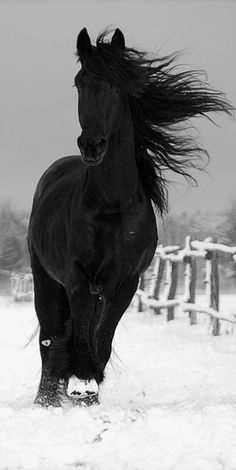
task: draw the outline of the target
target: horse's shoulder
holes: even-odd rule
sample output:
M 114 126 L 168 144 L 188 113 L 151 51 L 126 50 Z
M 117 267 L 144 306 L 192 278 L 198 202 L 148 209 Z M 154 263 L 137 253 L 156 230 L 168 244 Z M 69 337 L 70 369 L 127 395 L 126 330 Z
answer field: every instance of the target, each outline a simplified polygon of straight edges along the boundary
M 74 155 L 72 156 L 68 156 L 58 159 L 51 164 L 43 174 L 40 179 L 36 188 L 35 194 L 35 198 L 39 198 L 51 185 L 63 180 L 68 179 L 71 177 L 75 178 L 75 175 L 82 176 L 84 172 L 85 167 L 81 159 L 81 155 Z

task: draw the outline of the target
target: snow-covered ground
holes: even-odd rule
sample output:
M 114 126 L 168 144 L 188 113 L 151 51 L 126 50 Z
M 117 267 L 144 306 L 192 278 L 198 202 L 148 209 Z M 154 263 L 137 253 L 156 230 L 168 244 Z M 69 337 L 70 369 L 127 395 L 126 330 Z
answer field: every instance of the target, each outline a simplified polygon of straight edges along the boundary
M 0 470 L 168 470 L 236 470 L 236 333 L 217 337 L 211 337 L 206 319 L 196 326 L 189 326 L 186 315 L 179 315 L 176 320 L 167 323 L 164 316 L 155 316 L 150 312 L 136 313 L 133 307 L 126 313 L 117 330 L 112 359 L 107 368 L 105 382 L 101 389 L 100 397 L 101 405 L 88 408 L 72 407 L 69 403 L 62 409 L 42 409 L 32 404 L 40 377 L 40 362 L 37 337 L 24 349 L 25 344 L 37 324 L 32 304 L 16 304 L 2 297 L 0 306 Z M 231 313 L 236 309 L 236 296 L 226 296 L 223 307 Z

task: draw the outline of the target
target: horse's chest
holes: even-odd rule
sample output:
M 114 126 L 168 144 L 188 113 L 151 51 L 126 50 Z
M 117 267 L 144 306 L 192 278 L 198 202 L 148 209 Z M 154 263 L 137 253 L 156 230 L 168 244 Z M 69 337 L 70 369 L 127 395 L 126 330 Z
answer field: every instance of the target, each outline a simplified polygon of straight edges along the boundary
M 113 264 L 117 260 L 121 261 L 122 254 L 131 244 L 135 243 L 137 235 L 137 228 L 133 218 L 124 217 L 119 211 L 115 212 L 104 212 L 92 214 L 87 211 L 81 215 L 74 226 L 72 235 L 72 245 L 74 253 L 80 258 L 84 265 L 87 264 L 94 266 L 95 270 L 101 263 L 104 265 Z

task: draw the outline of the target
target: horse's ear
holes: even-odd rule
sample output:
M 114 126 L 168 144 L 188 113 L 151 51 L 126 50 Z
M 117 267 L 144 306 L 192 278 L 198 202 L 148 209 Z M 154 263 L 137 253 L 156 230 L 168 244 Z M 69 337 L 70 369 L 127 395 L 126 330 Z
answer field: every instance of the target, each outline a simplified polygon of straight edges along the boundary
M 92 48 L 91 42 L 86 28 L 83 28 L 80 32 L 77 39 L 77 53 L 80 59 L 83 60 L 84 55 L 90 52 L 91 52 Z
M 118 27 L 115 31 L 111 40 L 111 44 L 116 47 L 120 47 L 118 48 L 123 49 L 125 48 L 125 39 L 123 34 L 119 28 Z

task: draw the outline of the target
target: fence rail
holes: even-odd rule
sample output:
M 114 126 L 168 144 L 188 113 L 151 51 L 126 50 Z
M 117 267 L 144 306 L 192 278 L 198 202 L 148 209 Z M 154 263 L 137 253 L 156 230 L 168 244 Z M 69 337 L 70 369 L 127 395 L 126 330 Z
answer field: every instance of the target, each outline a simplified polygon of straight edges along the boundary
M 169 321 L 174 319 L 176 315 L 176 307 L 180 308 L 184 312 L 188 313 L 191 325 L 197 324 L 198 314 L 204 314 L 209 316 L 211 320 L 213 335 L 219 335 L 222 321 L 230 323 L 233 325 L 236 324 L 236 314 L 226 314 L 220 307 L 220 297 L 218 265 L 219 261 L 218 256 L 219 253 L 224 253 L 228 255 L 230 259 L 236 262 L 236 247 L 230 247 L 226 245 L 217 243 L 216 241 L 209 237 L 202 241 L 192 240 L 190 236 L 186 236 L 184 248 L 176 245 L 170 246 L 158 246 L 151 269 L 142 276 L 136 295 L 138 298 L 138 310 L 141 311 L 145 307 L 152 308 L 156 314 L 162 313 L 162 309 L 167 309 L 167 320 Z M 18 302 L 33 300 L 33 281 L 31 273 L 9 273 L 10 277 L 10 291 L 14 300 Z M 196 302 L 196 295 L 197 273 L 198 269 L 197 262 L 198 259 L 203 259 L 205 264 L 205 280 L 204 278 L 206 304 L 202 305 Z M 183 280 L 184 286 L 184 292 L 181 297 L 177 296 L 177 291 L 179 276 L 179 269 L 180 265 L 184 266 Z M 147 276 L 151 278 L 147 286 Z
M 156 314 L 161 313 L 161 309 L 167 309 L 167 320 L 173 320 L 175 316 L 175 311 L 176 307 L 180 307 L 183 312 L 189 312 L 190 324 L 193 325 L 197 323 L 197 313 L 205 314 L 210 316 L 212 323 L 212 335 L 220 335 L 220 322 L 225 321 L 236 325 L 236 315 L 222 312 L 219 307 L 220 295 L 218 265 L 218 254 L 221 252 L 229 255 L 235 263 L 236 259 L 236 247 L 230 247 L 226 245 L 218 243 L 208 236 L 204 241 L 192 240 L 190 236 L 186 236 L 184 249 L 179 246 L 158 246 L 154 260 L 151 273 L 152 279 L 147 287 L 144 275 L 137 291 L 138 300 L 138 310 L 141 311 L 144 306 L 152 308 Z M 197 262 L 198 257 L 205 261 L 205 280 L 204 278 L 205 289 L 206 305 L 201 305 L 196 302 Z M 179 299 L 176 294 L 178 282 L 178 276 L 179 266 L 182 262 L 184 266 L 184 295 Z

